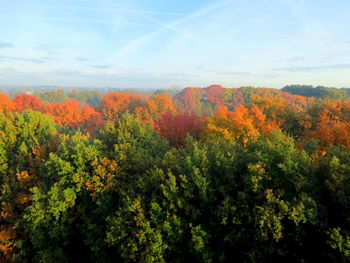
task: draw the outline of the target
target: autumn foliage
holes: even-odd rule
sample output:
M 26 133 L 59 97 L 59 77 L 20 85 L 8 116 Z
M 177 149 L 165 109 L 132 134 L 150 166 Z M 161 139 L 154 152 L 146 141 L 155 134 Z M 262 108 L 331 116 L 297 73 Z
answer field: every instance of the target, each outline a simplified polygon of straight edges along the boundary
M 95 130 L 103 127 L 103 121 L 102 117 L 100 113 L 95 111 L 94 109 L 87 105 L 81 105 L 79 101 L 69 101 L 62 104 L 50 104 L 46 105 L 44 109 L 44 113 L 54 117 L 55 121 L 60 124 L 66 126 L 73 128 L 82 127 L 86 129 L 91 133 L 95 133 Z
M 350 100 L 341 101 L 329 100 L 325 100 L 320 104 L 314 104 L 310 107 L 309 107 L 300 120 L 300 124 L 305 128 L 305 134 L 304 136 L 306 140 L 312 138 L 317 140 L 322 148 L 324 149 L 331 146 L 340 146 L 345 147 L 350 146 Z
M 228 139 L 232 138 L 241 141 L 245 144 L 250 140 L 257 140 L 260 134 L 264 134 L 266 136 L 270 135 L 273 130 L 279 130 L 279 126 L 275 122 L 271 120 L 267 120 L 266 115 L 256 106 L 249 108 L 243 106 L 239 106 L 234 112 L 229 111 L 226 107 L 220 106 L 217 113 L 215 114 L 213 118 L 208 120 L 207 128 L 206 133 L 219 136 Z
M 169 111 L 168 111 L 155 121 L 154 125 L 155 129 L 159 131 L 160 135 L 168 139 L 171 144 L 177 147 L 184 146 L 186 142 L 186 137 L 189 136 L 198 139 L 204 127 L 205 122 L 205 118 L 201 116 L 197 116 L 194 112 L 188 113 L 190 112 L 175 114 Z
M 344 95 L 318 98 L 306 97 L 278 90 L 248 87 L 230 88 L 212 85 L 205 88 L 187 88 L 177 94 L 161 90 L 151 94 L 129 94 L 121 92 L 102 93 L 76 90 L 66 94 L 61 90 L 41 93 L 0 95 L 0 262 L 281 262 L 350 262 L 350 99 Z
M 53 117 L 58 124 L 74 129 L 81 129 L 93 134 L 104 127 L 105 121 L 114 122 L 127 112 L 133 114 L 141 121 L 145 123 L 151 123 L 157 131 L 175 146 L 184 145 L 186 134 L 199 138 L 210 137 L 219 135 L 225 138 L 230 138 L 244 142 L 255 140 L 261 135 L 268 136 L 275 130 L 283 130 L 296 136 L 303 143 L 315 138 L 324 149 L 330 146 L 346 146 L 350 145 L 348 130 L 349 130 L 349 100 L 324 100 L 318 103 L 312 98 L 271 89 L 255 89 L 251 87 L 245 87 L 238 89 L 232 89 L 224 88 L 218 85 L 212 85 L 206 88 L 186 88 L 172 98 L 166 94 L 157 94 L 150 96 L 145 96 L 116 92 L 108 93 L 102 97 L 100 106 L 93 107 L 74 99 L 58 103 L 43 103 L 38 96 L 23 94 L 17 95 L 12 101 L 6 94 L 0 94 L 0 112 L 21 112 L 27 110 L 39 111 Z M 79 93 L 75 92 L 75 96 L 79 97 Z M 61 92 L 61 96 L 65 95 Z
M 149 98 L 145 98 L 143 102 L 143 105 L 141 105 L 135 109 L 135 116 L 142 121 L 151 121 L 157 119 L 162 115 L 167 112 L 174 114 L 177 112 L 176 106 L 174 105 L 173 100 L 166 94 L 162 94 L 164 95 L 155 95 Z
M 0 94 L 0 113 L 6 112 L 8 111 L 15 110 L 15 105 L 11 99 L 9 99 L 9 97 L 5 94 Z
M 40 99 L 34 96 L 25 94 L 21 94 L 16 97 L 13 102 L 14 102 L 16 110 L 19 111 L 29 110 L 42 111 L 44 106 Z
M 139 95 L 132 95 L 123 93 L 113 92 L 115 93 L 110 93 L 103 97 L 101 102 L 102 106 L 102 114 L 105 118 L 109 120 L 114 121 L 120 116 L 127 111 L 133 112 L 137 106 L 141 103 L 141 99 Z

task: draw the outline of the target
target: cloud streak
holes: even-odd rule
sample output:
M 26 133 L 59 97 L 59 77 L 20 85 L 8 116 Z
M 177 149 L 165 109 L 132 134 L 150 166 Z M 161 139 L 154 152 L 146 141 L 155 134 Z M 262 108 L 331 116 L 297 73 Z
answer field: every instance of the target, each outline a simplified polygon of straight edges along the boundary
M 32 58 L 28 58 L 13 56 L 4 56 L 0 55 L 0 61 L 12 60 L 17 61 L 29 62 L 36 63 L 43 63 L 46 61 L 43 59 Z
M 38 64 L 47 62 L 52 61 L 56 61 L 57 59 L 50 57 L 33 58 L 29 58 L 16 56 L 6 56 L 0 55 L 0 61 L 20 61 L 25 62 L 38 63 Z
M 236 71 L 223 70 L 207 69 L 209 70 L 204 70 L 205 72 L 212 73 L 217 75 L 234 76 L 234 75 L 241 76 L 253 76 L 257 75 L 250 72 Z
M 278 71 L 297 72 L 305 72 L 324 71 L 333 70 L 350 69 L 350 64 L 332 64 L 332 65 L 306 66 L 299 66 L 287 67 L 275 68 L 272 70 Z
M 112 67 L 111 65 L 92 65 L 93 68 L 102 69 L 108 69 Z
M 12 48 L 15 46 L 11 43 L 5 42 L 0 41 L 0 49 L 7 48 Z

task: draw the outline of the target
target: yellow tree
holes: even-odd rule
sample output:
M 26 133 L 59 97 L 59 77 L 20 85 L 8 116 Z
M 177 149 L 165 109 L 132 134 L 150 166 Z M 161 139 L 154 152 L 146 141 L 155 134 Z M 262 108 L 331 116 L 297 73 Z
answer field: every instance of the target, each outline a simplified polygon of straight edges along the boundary
M 266 135 L 270 135 L 273 130 L 278 130 L 279 128 L 276 122 L 267 120 L 265 115 L 256 105 L 249 109 L 246 107 L 241 105 L 233 112 L 229 111 L 225 106 L 219 106 L 218 110 L 214 117 L 208 119 L 207 124 L 206 135 L 210 137 L 213 136 L 219 136 L 229 140 L 236 140 L 241 141 L 245 145 L 250 140 L 254 141 L 262 134 Z
M 109 93 L 105 96 L 102 99 L 102 114 L 104 118 L 111 121 L 115 121 L 118 117 L 127 111 L 134 112 L 135 108 L 139 106 L 142 102 L 141 98 L 138 94 L 134 95 L 127 94 L 123 93 L 113 92 L 115 93 Z
M 7 112 L 5 111 L 10 111 L 15 109 L 15 105 L 9 97 L 5 94 L 0 94 L 0 113 Z
M 155 95 L 149 98 L 145 99 L 144 104 L 143 106 L 136 108 L 135 113 L 136 117 L 141 120 L 146 121 L 156 120 L 157 119 L 167 112 L 169 112 L 176 115 L 177 111 L 176 107 L 173 102 L 173 101 L 169 95 L 165 94 L 161 94 L 159 95 Z

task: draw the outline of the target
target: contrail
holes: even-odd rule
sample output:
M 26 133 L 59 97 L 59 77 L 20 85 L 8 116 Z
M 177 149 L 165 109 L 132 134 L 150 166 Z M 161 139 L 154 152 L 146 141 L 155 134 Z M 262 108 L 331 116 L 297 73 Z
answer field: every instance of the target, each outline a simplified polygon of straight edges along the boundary
M 234 53 L 232 53 L 225 49 L 213 45 L 193 34 L 178 28 L 175 26 L 183 23 L 202 16 L 224 7 L 232 3 L 233 0 L 223 1 L 218 4 L 210 6 L 207 8 L 201 9 L 183 18 L 177 20 L 172 23 L 167 24 L 144 13 L 140 13 L 141 16 L 163 27 L 157 30 L 147 34 L 139 38 L 133 40 L 123 48 L 116 53 L 112 55 L 109 59 L 110 60 L 127 52 L 146 42 L 149 39 L 153 37 L 167 29 L 169 29 L 182 34 L 195 40 L 205 46 L 219 52 L 229 54 L 237 57 L 242 58 L 251 62 L 258 63 L 254 59 Z M 113 2 L 108 0 L 110 4 L 117 7 L 122 10 L 129 12 L 130 10 L 117 4 Z

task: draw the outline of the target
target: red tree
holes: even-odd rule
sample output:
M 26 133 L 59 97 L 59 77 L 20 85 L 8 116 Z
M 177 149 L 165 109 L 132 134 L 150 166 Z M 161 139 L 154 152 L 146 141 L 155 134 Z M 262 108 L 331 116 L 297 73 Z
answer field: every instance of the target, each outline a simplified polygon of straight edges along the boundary
M 34 96 L 25 94 L 21 94 L 16 97 L 13 102 L 14 102 L 16 110 L 18 111 L 22 111 L 26 110 L 31 109 L 31 110 L 40 111 L 43 109 L 43 105 L 40 99 Z
M 159 131 L 160 135 L 168 139 L 171 145 L 178 147 L 184 146 L 186 142 L 186 136 L 189 135 L 195 138 L 199 138 L 199 136 L 204 126 L 204 118 L 196 115 L 194 112 L 188 113 L 189 112 L 178 114 L 173 114 L 169 111 L 164 114 L 157 120 L 154 123 L 155 129 Z
M 82 113 L 82 127 L 88 132 L 92 135 L 94 135 L 95 134 L 97 130 L 102 129 L 104 126 L 104 120 L 101 113 L 96 111 L 95 110 L 95 109 L 87 105 L 85 105 L 85 106 L 82 110 L 81 115 Z
M 203 89 L 199 88 L 188 87 L 183 90 L 178 94 L 174 97 L 174 101 L 180 106 L 183 111 L 187 111 L 189 112 L 193 111 L 198 113 L 201 107 L 201 100 L 203 95 Z

